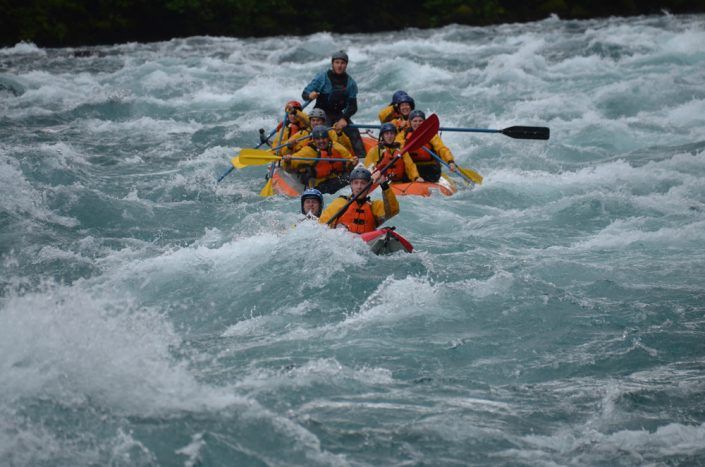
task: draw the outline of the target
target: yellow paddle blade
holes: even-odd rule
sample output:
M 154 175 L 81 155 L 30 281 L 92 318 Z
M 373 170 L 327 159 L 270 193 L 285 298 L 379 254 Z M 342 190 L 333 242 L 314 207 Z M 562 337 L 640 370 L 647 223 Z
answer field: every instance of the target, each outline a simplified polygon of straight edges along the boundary
M 472 170 L 473 169 L 464 168 L 457 166 L 456 166 L 459 171 L 464 175 L 475 183 L 478 184 L 482 184 L 483 178 L 480 174 Z
M 241 151 L 238 157 L 240 163 L 246 166 L 255 165 L 263 165 L 281 160 L 281 157 L 275 155 L 270 152 L 262 150 L 245 148 Z
M 236 156 L 231 159 L 231 164 L 238 170 L 243 168 L 247 166 L 243 164 L 242 164 L 239 159 L 239 156 Z
M 275 194 L 272 185 L 272 178 L 270 177 L 265 185 L 260 192 L 259 195 L 265 197 L 272 196 Z

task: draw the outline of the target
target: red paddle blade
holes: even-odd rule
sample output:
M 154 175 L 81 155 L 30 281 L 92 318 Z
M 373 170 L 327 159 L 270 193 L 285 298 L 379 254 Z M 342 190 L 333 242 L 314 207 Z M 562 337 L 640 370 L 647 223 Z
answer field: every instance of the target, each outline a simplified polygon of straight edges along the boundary
M 432 114 L 415 130 L 413 132 L 411 138 L 400 152 L 403 154 L 409 151 L 415 151 L 428 142 L 439 130 L 439 120 L 436 114 Z

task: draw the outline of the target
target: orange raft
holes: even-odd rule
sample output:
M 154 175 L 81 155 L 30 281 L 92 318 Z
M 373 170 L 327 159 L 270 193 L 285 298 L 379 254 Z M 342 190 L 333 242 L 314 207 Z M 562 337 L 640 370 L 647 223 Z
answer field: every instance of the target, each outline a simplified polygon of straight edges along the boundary
M 457 192 L 457 186 L 454 181 L 444 176 L 437 182 L 411 182 L 391 183 L 390 185 L 396 196 L 430 196 L 434 193 L 439 193 L 445 196 L 451 196 Z M 299 197 L 305 188 L 296 175 L 285 171 L 284 169 L 278 166 L 274 170 L 272 176 L 272 188 L 278 194 L 293 197 Z M 377 140 L 369 136 L 363 136 L 362 140 L 365 147 L 365 151 L 378 144 Z
M 438 182 L 399 182 L 389 183 L 396 196 L 430 196 L 435 192 L 439 193 L 445 196 L 451 196 L 457 192 L 457 187 L 456 183 L 443 175 Z M 373 147 L 378 144 L 377 140 L 369 136 L 363 136 L 362 139 L 367 153 Z

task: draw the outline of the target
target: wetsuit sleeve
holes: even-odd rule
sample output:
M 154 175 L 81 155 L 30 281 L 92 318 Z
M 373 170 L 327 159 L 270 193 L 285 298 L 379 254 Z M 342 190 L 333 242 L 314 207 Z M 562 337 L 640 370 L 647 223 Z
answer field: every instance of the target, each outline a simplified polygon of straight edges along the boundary
M 378 226 L 393 217 L 399 213 L 399 206 L 398 201 L 392 189 L 390 188 L 382 191 L 383 200 L 376 200 L 372 202 L 372 211 Z
M 420 176 L 415 163 L 413 161 L 408 153 L 403 153 L 402 159 L 404 163 L 406 176 L 411 181 L 413 181 Z
M 342 114 L 345 119 L 349 121 L 352 116 L 357 112 L 357 99 L 355 98 L 348 98 L 347 105 Z
M 430 144 L 434 152 L 442 159 L 447 163 L 453 162 L 454 160 L 453 154 L 451 152 L 445 145 L 438 134 L 437 134 L 430 140 Z
M 393 105 L 388 105 L 390 106 L 385 107 L 379 112 L 378 117 L 381 123 L 389 122 L 390 121 L 394 119 L 395 115 L 395 110 Z
M 326 224 L 348 201 L 344 198 L 338 197 L 329 204 L 324 210 L 319 218 L 319 223 Z M 335 222 L 331 225 L 331 229 L 336 226 L 337 222 Z
M 325 81 L 325 71 L 316 75 L 313 79 L 304 89 L 302 93 L 302 98 L 306 101 L 312 100 L 308 96 L 311 92 L 315 91 L 320 93 L 324 87 Z

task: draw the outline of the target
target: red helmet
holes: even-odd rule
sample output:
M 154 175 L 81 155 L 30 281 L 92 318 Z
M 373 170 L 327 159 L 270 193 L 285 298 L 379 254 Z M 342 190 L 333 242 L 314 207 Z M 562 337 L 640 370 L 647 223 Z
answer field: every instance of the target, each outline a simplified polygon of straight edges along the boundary
M 287 102 L 285 106 L 285 110 L 290 111 L 294 109 L 301 110 L 299 111 L 303 110 L 302 104 L 296 100 L 292 100 Z

